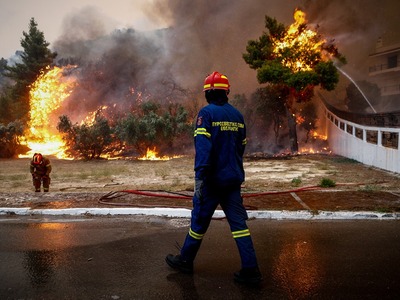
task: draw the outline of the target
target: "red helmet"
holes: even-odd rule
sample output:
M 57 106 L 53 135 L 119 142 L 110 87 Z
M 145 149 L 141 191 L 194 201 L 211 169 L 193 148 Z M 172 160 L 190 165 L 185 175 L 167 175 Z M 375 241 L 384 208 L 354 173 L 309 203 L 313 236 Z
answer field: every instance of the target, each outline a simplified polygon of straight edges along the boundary
M 230 85 L 227 77 L 224 75 L 218 72 L 213 72 L 213 73 L 209 75 L 205 78 L 203 91 L 205 91 L 215 89 L 220 89 L 224 90 L 229 91 Z
M 43 156 L 39 153 L 35 153 L 33 156 L 33 160 L 32 158 L 33 164 L 37 165 L 41 164 L 43 160 Z

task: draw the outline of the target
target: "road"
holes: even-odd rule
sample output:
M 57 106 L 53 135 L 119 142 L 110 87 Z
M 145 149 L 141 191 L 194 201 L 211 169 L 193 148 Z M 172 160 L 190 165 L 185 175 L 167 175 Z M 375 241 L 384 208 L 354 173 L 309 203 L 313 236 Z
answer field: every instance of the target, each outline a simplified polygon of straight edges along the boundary
M 239 257 L 226 220 L 214 220 L 204 240 L 195 264 L 195 275 L 187 275 L 176 273 L 165 264 L 164 258 L 167 253 L 176 253 L 175 242 L 182 243 L 188 228 L 188 220 L 145 216 L 119 217 L 74 217 L 2 216 L 0 220 L 0 299 L 7 299 L 400 299 L 400 222 L 395 220 L 312 221 L 308 220 L 286 221 L 254 219 L 248 222 L 252 234 L 264 280 L 260 287 L 246 287 L 233 282 L 233 273 L 239 269 Z

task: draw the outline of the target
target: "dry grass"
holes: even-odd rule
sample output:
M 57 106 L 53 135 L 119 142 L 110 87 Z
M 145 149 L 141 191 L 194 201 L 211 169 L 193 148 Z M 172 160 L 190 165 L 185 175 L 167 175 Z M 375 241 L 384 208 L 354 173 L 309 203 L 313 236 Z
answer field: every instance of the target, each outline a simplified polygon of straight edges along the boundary
M 194 174 L 193 169 L 193 157 L 183 157 L 165 161 L 156 161 L 124 160 L 75 161 L 51 159 L 53 168 L 50 193 L 34 193 L 30 175 L 28 159 L 14 159 L 0 160 L 0 207 L 62 208 L 77 207 L 96 207 L 126 205 L 132 206 L 139 205 L 183 207 L 191 208 L 191 200 L 176 200 L 157 197 L 148 197 L 122 193 L 124 196 L 105 204 L 99 203 L 99 199 L 108 193 L 131 189 L 142 190 L 162 190 L 174 192 L 185 192 L 189 196 L 193 191 Z M 399 175 L 372 168 L 342 157 L 327 155 L 304 155 L 291 157 L 264 159 L 245 158 L 246 181 L 243 186 L 243 193 L 248 194 L 264 192 L 261 197 L 244 197 L 245 205 L 258 209 L 275 210 L 298 210 L 304 209 L 288 192 L 296 189 L 299 193 L 303 187 L 318 186 L 325 179 L 336 183 L 336 187 L 319 188 L 315 191 L 304 191 L 300 193 L 301 198 L 313 211 L 324 210 L 358 210 L 392 212 L 400 212 L 400 182 Z M 276 191 L 283 191 L 283 193 L 273 193 Z
M 180 191 L 192 191 L 194 178 L 193 167 L 193 157 L 184 157 L 165 161 L 114 160 L 82 161 L 61 160 L 53 158 L 51 160 L 53 171 L 51 175 L 52 180 L 51 191 L 64 192 L 76 191 L 95 192 L 102 192 L 126 189 L 142 189 Z M 263 191 L 282 190 L 305 186 L 318 185 L 323 178 L 328 178 L 338 184 L 335 188 L 339 189 L 386 190 L 399 190 L 400 185 L 399 174 L 390 173 L 363 165 L 352 160 L 341 157 L 329 155 L 304 155 L 277 159 L 253 159 L 247 158 L 245 162 L 246 180 L 244 187 L 246 191 Z M 29 172 L 29 159 L 2 159 L 0 163 L 0 179 L 1 183 L 0 192 L 29 192 L 33 189 Z

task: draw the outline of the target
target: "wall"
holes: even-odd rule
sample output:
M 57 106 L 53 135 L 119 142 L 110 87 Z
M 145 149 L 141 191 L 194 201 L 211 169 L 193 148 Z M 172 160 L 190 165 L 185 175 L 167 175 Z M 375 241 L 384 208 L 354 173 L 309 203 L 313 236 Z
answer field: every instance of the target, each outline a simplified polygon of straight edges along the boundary
M 372 166 L 400 174 L 400 155 L 399 142 L 400 128 L 381 127 L 367 126 L 348 121 L 340 118 L 325 107 L 324 113 L 326 120 L 326 135 L 328 136 L 329 146 L 333 153 L 356 160 L 364 164 Z

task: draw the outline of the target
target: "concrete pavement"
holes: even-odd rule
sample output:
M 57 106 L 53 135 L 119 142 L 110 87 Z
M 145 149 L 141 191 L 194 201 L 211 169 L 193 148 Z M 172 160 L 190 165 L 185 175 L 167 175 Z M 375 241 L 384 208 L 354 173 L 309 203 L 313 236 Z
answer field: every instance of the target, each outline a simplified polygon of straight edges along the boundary
M 0 207 L 0 215 L 43 215 L 60 216 L 65 215 L 80 216 L 89 215 L 96 216 L 141 215 L 170 217 L 179 218 L 190 218 L 190 209 L 180 208 L 135 208 L 131 207 L 117 208 L 75 208 L 53 209 L 39 209 L 4 207 Z M 395 220 L 400 219 L 400 213 L 395 212 L 391 213 L 385 213 L 366 211 L 318 211 L 300 210 L 296 211 L 274 210 L 248 210 L 249 218 L 262 219 L 291 220 L 303 219 L 316 220 L 365 219 Z M 217 210 L 214 215 L 215 218 L 223 218 L 224 214 L 221 210 Z

